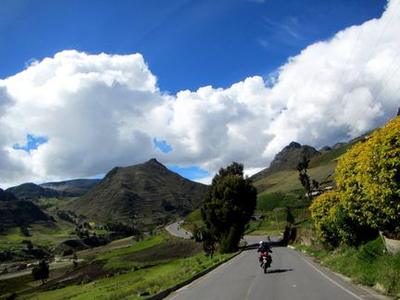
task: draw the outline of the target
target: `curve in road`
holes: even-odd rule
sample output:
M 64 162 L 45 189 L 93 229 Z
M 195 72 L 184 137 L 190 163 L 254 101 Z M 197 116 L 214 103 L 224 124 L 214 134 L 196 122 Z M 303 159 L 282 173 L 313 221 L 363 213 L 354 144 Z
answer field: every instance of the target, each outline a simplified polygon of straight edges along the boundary
M 192 237 L 192 233 L 189 232 L 182 228 L 181 226 L 183 222 L 182 220 L 180 221 L 178 221 L 167 226 L 165 228 L 171 235 L 182 238 L 186 239 L 190 239 Z

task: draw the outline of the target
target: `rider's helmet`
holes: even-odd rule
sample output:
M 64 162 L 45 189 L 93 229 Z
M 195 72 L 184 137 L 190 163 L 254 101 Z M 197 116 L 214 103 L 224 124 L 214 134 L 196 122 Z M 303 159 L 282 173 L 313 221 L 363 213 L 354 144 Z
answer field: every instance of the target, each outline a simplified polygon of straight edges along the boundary
M 263 241 L 261 241 L 260 240 L 259 245 L 263 245 Z

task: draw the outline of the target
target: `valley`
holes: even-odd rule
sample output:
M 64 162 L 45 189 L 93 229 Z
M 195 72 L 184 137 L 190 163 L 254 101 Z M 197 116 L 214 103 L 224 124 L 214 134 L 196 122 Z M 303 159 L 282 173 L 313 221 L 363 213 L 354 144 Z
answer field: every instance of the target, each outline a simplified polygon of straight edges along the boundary
M 196 231 L 205 226 L 199 209 L 208 190 L 207 186 L 189 181 L 170 171 L 157 160 L 153 159 L 142 164 L 128 167 L 112 169 L 102 180 L 90 181 L 74 180 L 67 182 L 40 185 L 24 184 L 1 192 L 0 208 L 7 212 L 7 219 L 2 219 L 2 231 L 0 235 L 0 299 L 97 299 L 145 299 L 184 282 L 227 260 L 238 253 L 221 254 L 217 251 L 212 257 L 204 252 L 204 243 L 197 241 Z M 292 142 L 277 155 L 269 167 L 250 178 L 257 189 L 257 200 L 254 214 L 246 229 L 246 235 L 254 236 L 251 240 L 266 239 L 271 236 L 293 244 L 309 253 L 317 253 L 313 247 L 316 242 L 315 232 L 309 209 L 311 203 L 298 179 L 297 165 L 304 156 L 309 159 L 308 175 L 319 184 L 313 191 L 316 195 L 332 190 L 336 186 L 334 174 L 338 159 L 353 145 L 365 137 L 361 137 L 349 142 L 319 150 Z M 44 284 L 32 278 L 32 269 L 44 258 L 49 264 L 49 277 Z M 290 251 L 276 249 L 286 255 L 295 255 Z M 329 261 L 329 253 L 323 252 L 323 259 Z

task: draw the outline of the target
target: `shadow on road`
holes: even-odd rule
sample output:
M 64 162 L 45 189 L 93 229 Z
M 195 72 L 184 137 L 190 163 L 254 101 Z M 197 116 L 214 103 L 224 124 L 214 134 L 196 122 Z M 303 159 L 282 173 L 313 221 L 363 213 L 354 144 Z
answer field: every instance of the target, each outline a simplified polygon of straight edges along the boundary
M 288 245 L 282 240 L 278 240 L 280 241 L 273 241 L 267 242 L 265 243 L 271 247 L 271 248 L 280 247 L 285 247 Z M 258 242 L 253 244 L 249 244 L 245 246 L 241 247 L 240 248 L 240 249 L 245 250 L 257 249 L 259 246 Z
M 268 275 L 269 274 L 274 273 L 282 273 L 286 272 L 293 271 L 293 269 L 270 269 L 272 270 L 267 270 Z

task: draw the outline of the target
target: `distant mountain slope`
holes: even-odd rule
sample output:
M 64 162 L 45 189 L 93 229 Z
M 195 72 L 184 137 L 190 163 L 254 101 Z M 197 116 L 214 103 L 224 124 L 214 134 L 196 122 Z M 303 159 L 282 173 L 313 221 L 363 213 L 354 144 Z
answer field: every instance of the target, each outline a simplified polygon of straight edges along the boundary
M 7 191 L 0 190 L 0 226 L 1 228 L 25 225 L 38 221 L 46 221 L 50 220 L 48 216 L 38 207 L 33 203 L 29 201 L 18 200 L 13 194 Z
M 101 179 L 73 179 L 75 180 L 71 180 L 56 182 L 51 182 L 40 184 L 41 187 L 45 188 L 49 188 L 57 191 L 66 193 L 70 196 L 82 196 L 92 189 L 93 187 L 101 181 Z
M 273 193 L 278 193 L 291 194 L 296 198 L 300 192 L 304 194 L 303 188 L 298 178 L 298 172 L 295 167 L 290 169 L 277 170 L 271 171 L 267 169 L 262 171 L 266 171 L 262 176 L 258 177 L 260 179 L 252 180 L 258 191 L 259 200 L 265 195 Z M 342 155 L 358 141 L 364 139 L 368 135 L 364 135 L 345 143 L 341 143 L 331 147 L 325 147 L 321 154 L 313 156 L 310 160 L 309 168 L 308 172 L 312 179 L 314 179 L 323 184 L 323 186 L 330 186 L 334 185 L 334 173 L 338 158 Z
M 192 182 L 169 170 L 163 165 L 156 160 L 152 159 L 145 163 L 127 167 L 117 167 L 111 170 L 100 183 L 97 184 L 89 193 L 70 204 L 70 208 L 79 214 L 84 215 L 93 220 L 100 222 L 118 222 L 135 223 L 143 226 L 152 225 L 164 224 L 168 218 L 178 215 L 183 216 L 200 206 L 208 188 L 207 186 L 199 183 Z
M 9 187 L 6 191 L 13 193 L 18 199 L 23 200 L 35 200 L 44 197 L 49 198 L 54 197 L 58 197 L 63 196 L 63 194 L 55 190 L 47 188 L 44 188 L 40 186 L 33 183 L 26 183 L 10 188 Z
M 0 188 L 0 201 L 8 201 L 17 200 L 17 198 L 12 192 L 6 191 L 5 191 Z
M 305 157 L 308 159 L 310 159 L 321 154 L 319 151 L 312 147 L 307 145 L 302 145 L 296 142 L 292 142 L 282 149 L 275 157 L 271 163 L 269 167 L 253 175 L 251 178 L 253 181 L 257 181 L 274 173 L 281 171 L 287 170 L 296 169 L 297 165 L 302 158 Z

